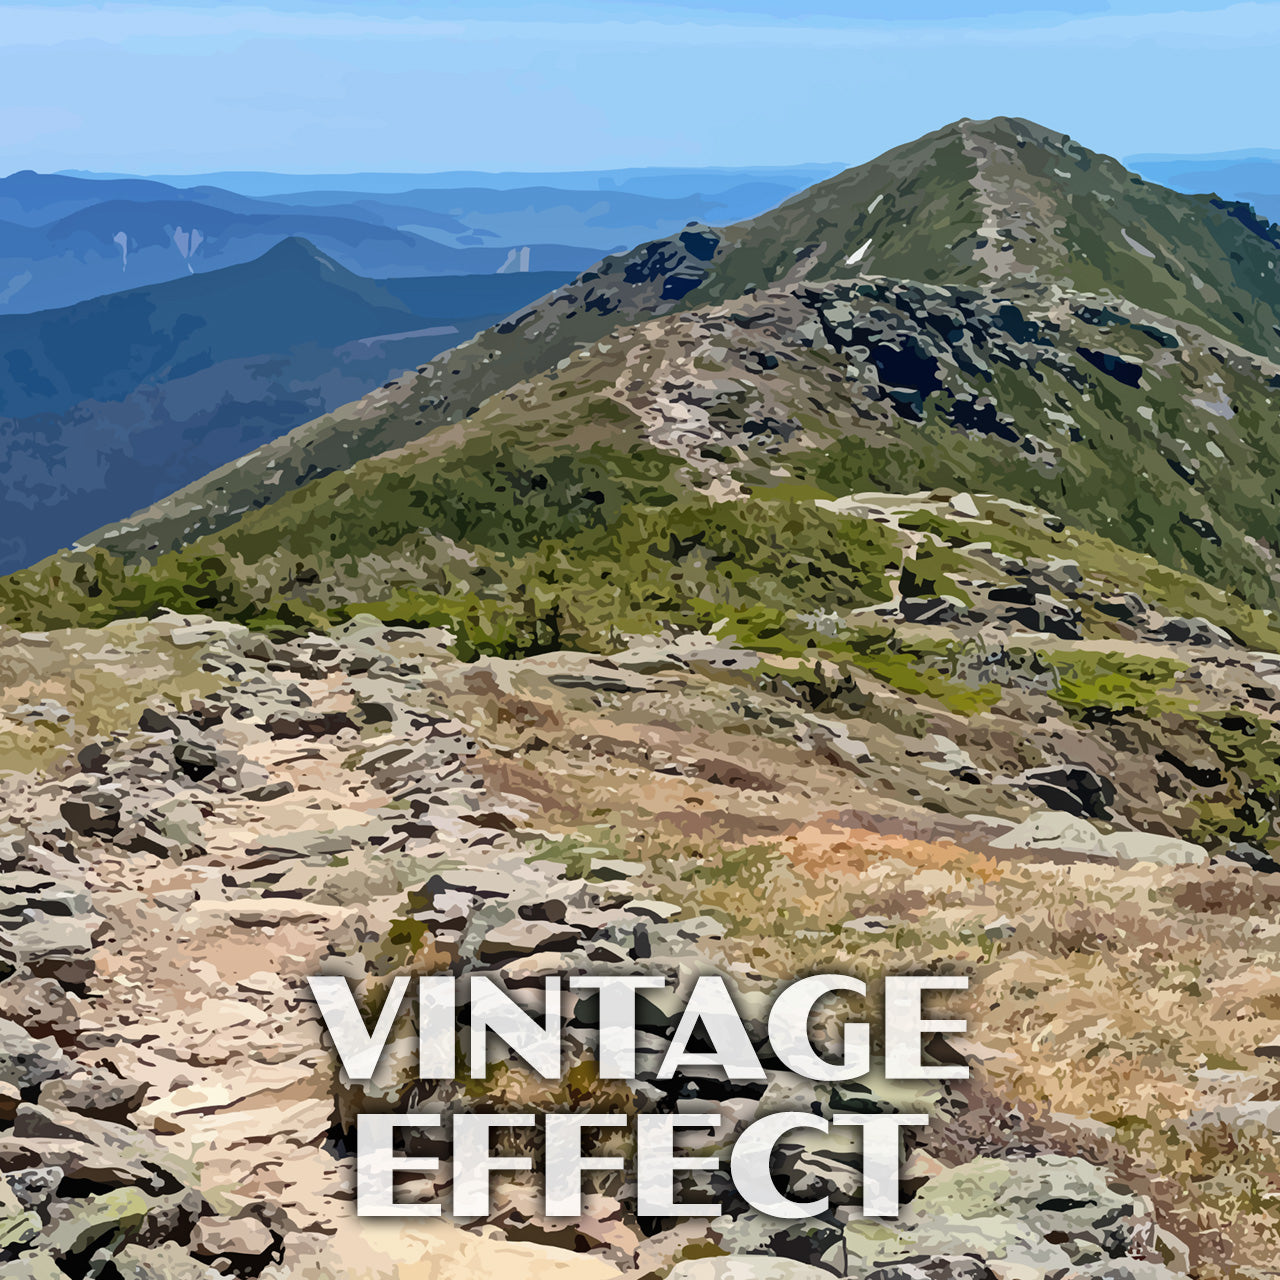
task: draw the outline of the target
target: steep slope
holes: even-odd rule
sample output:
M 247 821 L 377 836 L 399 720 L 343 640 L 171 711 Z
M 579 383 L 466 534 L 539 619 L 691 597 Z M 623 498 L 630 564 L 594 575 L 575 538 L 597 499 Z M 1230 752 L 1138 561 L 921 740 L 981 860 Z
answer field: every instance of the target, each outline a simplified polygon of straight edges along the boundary
M 1123 301 L 1201 328 L 1209 341 L 1227 341 L 1265 355 L 1277 351 L 1280 316 L 1279 233 L 1239 208 L 1150 186 L 1111 161 L 1028 122 L 1001 119 L 982 123 L 965 120 L 817 185 L 768 214 L 723 230 L 696 227 L 605 260 L 570 284 L 391 388 L 289 434 L 242 466 L 218 472 L 122 526 L 103 530 L 93 540 L 126 557 L 155 553 L 222 527 L 237 514 L 276 498 L 296 485 L 464 419 L 489 396 L 554 365 L 622 325 L 743 296 L 770 285 L 882 276 L 993 288 L 1002 295 L 1047 302 L 1064 292 L 1093 296 L 1093 305 Z
M 1150 569 L 1097 570 L 1099 596 L 1130 591 L 1176 615 L 1185 611 L 1255 633 L 1266 625 L 1202 587 L 1158 578 L 1155 561 L 1232 588 L 1261 606 L 1274 600 L 1273 524 L 1280 453 L 1266 401 L 1280 391 L 1280 367 L 1134 309 L 1122 313 L 1065 301 L 1048 308 L 1020 307 L 982 291 L 867 281 L 791 286 L 622 329 L 554 370 L 493 397 L 464 422 L 299 489 L 133 574 L 98 551 L 90 577 L 104 618 L 176 600 L 215 563 L 217 583 L 193 588 L 198 607 L 242 618 L 297 605 L 324 611 L 397 600 L 409 613 L 477 592 L 501 616 L 517 616 L 553 582 L 566 634 L 693 623 L 759 606 L 803 612 L 934 596 L 970 600 L 974 592 L 946 585 L 956 575 L 1003 583 L 998 567 L 956 563 L 949 527 L 920 526 L 942 545 L 927 571 L 908 565 L 916 544 L 883 537 L 849 493 L 977 490 L 1040 508 L 1073 527 L 1064 549 L 1099 538 L 1154 557 Z M 56 598 L 69 570 L 53 565 L 31 575 L 7 597 L 29 626 L 46 616 L 17 600 Z M 753 563 L 747 546 L 773 542 L 778 528 L 788 531 L 777 553 L 810 557 L 810 572 L 792 581 L 768 558 Z
M 1179 191 L 1192 192 L 1210 192 L 1229 201 L 1246 203 L 1262 216 L 1272 221 L 1280 221 L 1280 159 L 1261 156 L 1234 158 L 1228 155 L 1215 160 L 1134 159 L 1134 167 L 1150 178 Z

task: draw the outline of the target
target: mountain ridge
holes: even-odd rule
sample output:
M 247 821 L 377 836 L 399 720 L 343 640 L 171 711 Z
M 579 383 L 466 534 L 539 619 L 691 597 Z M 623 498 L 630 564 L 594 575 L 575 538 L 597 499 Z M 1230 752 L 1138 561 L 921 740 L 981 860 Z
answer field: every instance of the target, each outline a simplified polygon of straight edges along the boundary
M 1059 134 L 1022 121 L 999 118 L 991 122 L 958 122 L 817 185 L 765 215 L 725 229 L 692 226 L 667 239 L 602 259 L 591 271 L 417 373 L 296 431 L 258 452 L 253 463 L 261 482 L 243 468 L 225 469 L 172 496 L 169 507 L 139 513 L 123 526 L 99 531 L 89 540 L 123 556 L 152 555 L 223 527 L 231 518 L 304 482 L 468 417 L 488 396 L 558 362 L 622 324 L 743 296 L 767 284 L 846 278 L 915 267 L 914 275 L 1000 289 L 1011 295 L 1047 298 L 1067 287 L 1061 271 L 1081 271 L 1087 284 L 1107 286 L 1101 271 L 1118 260 L 1129 277 L 1112 288 L 1070 290 L 1085 297 L 1141 305 L 1146 294 L 1152 312 L 1162 315 L 1161 304 L 1202 323 L 1216 341 L 1227 340 L 1261 353 L 1276 349 L 1273 319 L 1280 324 L 1280 276 L 1244 312 L 1239 274 L 1258 279 L 1277 251 L 1271 240 L 1207 200 L 1164 193 Z M 1173 267 L 1137 238 L 1134 250 L 1116 228 L 1117 248 L 1099 252 L 1098 266 L 1078 262 L 1066 248 L 1045 256 L 1036 201 L 1063 183 L 1046 184 L 1043 174 L 1069 153 L 1075 155 L 1083 186 L 1065 207 L 1064 220 L 1083 237 L 1096 210 L 1111 205 L 1110 225 L 1119 193 L 1140 192 L 1141 208 L 1159 208 L 1170 235 L 1183 226 L 1205 262 L 1203 278 L 1184 265 L 1178 290 L 1167 284 Z M 1009 235 L 989 253 L 981 229 L 1000 209 L 965 176 L 982 173 L 988 184 L 1031 145 L 1038 147 L 1039 174 L 1013 184 Z M 1221 236 L 1242 265 L 1217 248 Z M 1192 279 L 1205 285 L 1190 306 Z M 966 154 L 985 144 L 984 158 Z
M 183 277 L 47 312 L 0 317 L 0 444 L 7 462 L 0 484 L 0 569 L 15 570 L 67 543 L 67 525 L 81 531 L 165 494 L 204 472 L 268 442 L 297 423 L 399 375 L 502 316 L 513 304 L 563 280 L 563 276 L 526 274 L 374 281 L 355 275 L 305 241 L 284 240 L 254 262 Z
M 276 350 L 286 329 L 296 341 L 312 341 L 328 345 L 367 334 L 406 328 L 415 317 L 406 304 L 373 282 L 348 271 L 307 242 L 295 237 L 286 239 L 252 262 L 123 291 L 63 308 L 16 316 L 0 316 L 0 349 L 8 352 L 10 385 L 0 384 L 0 414 L 12 417 L 59 410 L 85 398 L 109 399 L 175 367 L 194 373 L 199 365 Z M 14 352 L 23 354 L 23 378 L 18 378 Z

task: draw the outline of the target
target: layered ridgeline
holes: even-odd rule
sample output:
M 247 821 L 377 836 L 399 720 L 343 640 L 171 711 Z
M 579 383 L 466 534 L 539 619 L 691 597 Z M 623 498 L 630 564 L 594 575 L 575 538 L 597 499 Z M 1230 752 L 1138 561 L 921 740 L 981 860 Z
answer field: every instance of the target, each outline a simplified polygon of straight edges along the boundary
M 0 572 L 21 568 L 65 545 L 70 535 L 126 514 L 336 406 L 444 351 L 567 278 L 553 273 L 370 280 L 351 272 L 304 240 L 290 238 L 249 263 L 112 294 L 56 310 L 0 318 Z
M 719 231 L 700 226 L 612 259 L 414 374 L 299 429 L 5 584 L 8 617 L 30 627 L 174 606 L 246 618 L 374 607 L 417 618 L 486 615 L 522 636 L 509 644 L 554 643 L 746 609 L 842 609 L 901 597 L 966 599 L 961 581 L 977 573 L 954 549 L 973 539 L 932 525 L 903 534 L 847 495 L 952 488 L 1034 506 L 1096 541 L 1100 597 L 1188 573 L 1266 609 L 1275 597 L 1271 549 L 1280 448 L 1272 428 L 1280 382 L 1280 232 L 1239 207 L 1156 188 L 1062 136 L 1021 121 L 961 122 L 820 184 L 762 217 Z M 1178 613 L 1237 617 L 1239 607 L 1193 579 L 1177 579 Z M 1015 553 L 1048 534 L 1038 517 L 1003 549 Z M 1069 531 L 1053 554 L 1084 545 Z

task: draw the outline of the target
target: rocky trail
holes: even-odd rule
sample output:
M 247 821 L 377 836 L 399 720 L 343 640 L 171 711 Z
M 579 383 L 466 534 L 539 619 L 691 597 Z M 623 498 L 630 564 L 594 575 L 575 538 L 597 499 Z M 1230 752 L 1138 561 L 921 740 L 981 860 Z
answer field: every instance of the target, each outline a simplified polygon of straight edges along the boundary
M 452 1280 L 463 1275 L 668 1276 L 681 1280 L 943 1280 L 1166 1280 L 1182 1274 L 1244 1276 L 1196 1219 L 1181 1183 L 1041 1049 L 1050 1035 L 1067 1055 L 1102 1052 L 1097 1089 L 1136 1113 L 1148 1096 L 1207 1115 L 1184 1138 L 1270 1125 L 1280 1007 L 1261 1004 L 1238 983 L 1275 927 L 1239 896 L 1251 869 L 1171 835 L 1116 824 L 1114 787 L 1101 826 L 1085 814 L 1099 774 L 1058 761 L 1011 789 L 994 775 L 990 728 L 975 734 L 940 706 L 927 726 L 810 702 L 774 666 L 716 636 L 666 637 L 606 658 L 570 653 L 462 664 L 425 632 L 358 619 L 339 632 L 272 642 L 239 626 L 172 615 L 112 636 L 165 695 L 139 684 L 125 725 L 90 716 L 84 683 L 59 684 L 84 638 L 16 637 L 29 677 L 13 720 L 31 740 L 60 725 L 71 750 L 3 780 L 0 1024 L 0 1255 L 6 1279 L 194 1280 L 216 1276 Z M 449 1110 L 458 1088 L 417 1082 L 407 1028 L 374 1083 L 357 1087 L 340 1075 L 305 981 L 313 973 L 343 973 L 372 995 L 395 973 L 491 973 L 515 991 L 568 973 L 661 973 L 678 993 L 704 972 L 729 977 L 748 1011 L 797 967 L 917 970 L 940 959 L 978 981 L 965 1055 L 976 1081 L 920 1093 L 873 1078 L 844 1093 L 779 1073 L 765 1088 L 653 1078 L 670 1026 L 659 1004 L 624 1104 L 646 1110 L 716 1106 L 732 1117 L 729 1134 L 777 1105 L 931 1111 L 938 1120 L 909 1155 L 903 1218 L 875 1227 L 849 1208 L 860 1182 L 855 1152 L 784 1142 L 776 1177 L 801 1197 L 832 1181 L 843 1193 L 817 1224 L 766 1220 L 709 1177 L 727 1212 L 713 1221 L 645 1222 L 629 1214 L 626 1177 L 601 1177 L 579 1222 L 546 1220 L 528 1185 L 500 1183 L 487 1220 L 430 1223 L 355 1217 L 351 1141 L 355 1113 L 376 1108 Z M 1103 1013 L 1131 1000 L 1137 1018 L 1180 1019 L 1137 956 L 1150 935 L 1172 956 L 1197 955 L 1216 1002 L 1201 1032 L 1217 1057 L 1122 1072 L 1114 1058 L 1137 1032 Z M 560 1096 L 509 1072 L 490 1081 L 499 1102 L 601 1108 L 598 1085 Z M 1135 954 L 1102 975 L 1088 939 L 1124 936 Z M 1043 993 L 1089 972 L 1096 1005 Z M 1228 674 L 1246 659 L 1196 650 L 1197 672 Z M 1238 1249 L 1267 1238 L 1266 1212 L 1243 1220 Z M 586 1055 L 591 1039 L 568 1006 L 571 1052 Z M 446 1190 L 448 1164 L 417 1193 Z M 62 650 L 36 679 L 42 649 Z

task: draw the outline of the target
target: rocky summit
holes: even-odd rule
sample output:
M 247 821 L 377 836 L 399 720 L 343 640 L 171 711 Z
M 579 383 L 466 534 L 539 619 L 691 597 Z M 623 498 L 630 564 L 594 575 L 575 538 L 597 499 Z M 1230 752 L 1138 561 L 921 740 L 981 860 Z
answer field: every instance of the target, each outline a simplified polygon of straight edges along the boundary
M 1145 185 L 1112 161 L 1024 120 L 958 123 L 730 228 L 699 227 L 612 258 L 458 349 L 0 584 L 0 1271 L 24 1279 L 461 1280 L 466 1275 L 652 1280 L 1259 1280 L 1273 1271 L 1280 1184 L 1280 1039 L 1280 651 L 1274 533 L 1280 476 L 1272 402 L 1280 392 L 1280 231 L 1242 207 Z M 906 1135 L 898 1217 L 863 1217 L 857 1146 L 797 1130 L 776 1148 L 772 1180 L 792 1198 L 830 1202 L 809 1219 L 769 1218 L 738 1197 L 722 1166 L 693 1175 L 691 1194 L 721 1202 L 714 1217 L 637 1217 L 630 1171 L 595 1171 L 577 1218 L 550 1217 L 530 1178 L 497 1176 L 489 1213 L 472 1219 L 360 1218 L 354 1213 L 357 1116 L 460 1111 L 721 1112 L 726 1124 L 695 1151 L 713 1158 L 756 1119 L 780 1110 L 929 1115 Z M 479 1080 L 420 1080 L 409 1018 L 369 1081 L 341 1071 L 306 979 L 346 976 L 372 1022 L 397 977 L 489 975 L 516 993 L 589 973 L 665 978 L 636 1032 L 636 1078 L 603 1080 L 591 1061 L 591 1002 L 566 1001 L 566 1072 L 547 1080 L 510 1059 Z M 872 1014 L 886 973 L 964 976 L 933 1015 L 968 1023 L 924 1048 L 964 1078 L 902 1082 L 881 1070 L 882 1028 L 872 1027 L 873 1070 L 856 1081 L 817 1082 L 777 1069 L 744 1085 L 708 1069 L 661 1076 L 680 998 L 708 974 L 730 983 L 745 1029 L 764 1046 L 763 1009 L 789 979 L 817 972 L 864 977 Z M 420 1138 L 437 1167 L 402 1176 L 406 1205 L 439 1200 L 455 1178 L 446 1155 Z M 820 1051 L 835 1051 L 840 1021 L 824 1014 L 811 1029 Z

